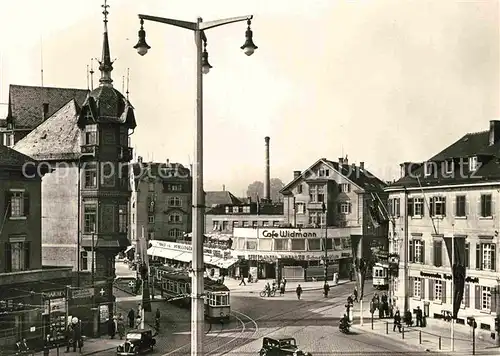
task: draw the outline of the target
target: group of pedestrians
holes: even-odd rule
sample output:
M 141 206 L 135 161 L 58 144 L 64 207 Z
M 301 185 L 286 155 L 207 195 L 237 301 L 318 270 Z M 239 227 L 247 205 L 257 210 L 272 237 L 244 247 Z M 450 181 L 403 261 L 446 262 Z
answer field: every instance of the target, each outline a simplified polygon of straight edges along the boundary
M 121 341 L 125 335 L 125 324 L 124 319 L 122 314 L 121 313 L 117 315 L 119 316 L 111 316 L 108 320 L 108 334 L 112 340 L 113 340 L 118 332 Z
M 127 315 L 128 323 L 128 327 L 131 328 L 140 329 L 143 320 L 142 318 L 143 312 L 140 303 L 137 310 L 137 313 L 132 307 L 129 311 Z M 160 331 L 160 325 L 161 313 L 159 309 L 160 308 L 157 308 L 155 314 L 155 325 L 154 323 L 155 335 L 157 335 Z M 125 330 L 125 326 L 123 326 L 123 330 Z

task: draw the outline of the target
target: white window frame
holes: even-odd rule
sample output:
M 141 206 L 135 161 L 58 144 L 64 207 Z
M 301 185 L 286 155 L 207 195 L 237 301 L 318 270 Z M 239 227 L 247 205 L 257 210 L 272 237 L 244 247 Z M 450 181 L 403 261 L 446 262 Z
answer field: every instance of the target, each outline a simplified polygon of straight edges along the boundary
M 481 243 L 482 265 L 482 270 L 492 270 L 492 259 L 496 256 L 493 256 L 493 252 L 497 249 L 492 249 L 492 244 L 490 243 Z
M 180 197 L 174 196 L 169 198 L 169 205 L 172 206 L 180 207 L 182 204 L 182 199 Z
M 413 296 L 416 298 L 423 298 L 422 293 L 422 279 L 418 277 L 416 277 L 414 278 L 413 291 Z
M 436 196 L 431 200 L 431 204 L 433 204 L 433 216 L 438 217 L 440 217 L 445 216 L 446 212 L 446 198 L 442 196 Z M 439 215 L 437 212 L 437 208 L 439 205 L 441 210 Z M 443 207 L 444 204 L 444 209 Z
M 305 214 L 305 203 L 301 202 L 297 202 L 299 203 L 296 203 L 296 213 L 299 214 Z
M 249 213 L 251 212 L 250 207 L 251 206 L 244 206 L 243 209 L 243 213 Z
M 318 173 L 319 177 L 324 177 L 325 175 L 325 170 L 324 168 L 320 168 Z
M 148 215 L 148 223 L 152 224 L 155 223 L 155 216 L 153 215 Z
M 238 213 L 239 211 L 239 207 L 237 206 L 233 206 L 232 211 L 232 213 Z
M 414 198 L 413 202 L 414 206 L 413 212 L 413 216 L 415 216 L 419 217 L 423 216 L 424 206 L 424 202 L 423 198 L 419 197 L 418 198 Z M 418 206 L 420 210 L 418 214 L 417 212 L 417 208 Z
M 462 194 L 459 194 L 455 196 L 455 209 L 454 213 L 455 217 L 461 218 L 465 218 L 467 215 L 467 196 Z M 459 198 L 463 198 L 464 206 L 464 213 L 463 215 L 459 215 L 457 214 L 459 206 L 458 202 L 459 200 Z
M 469 171 L 476 171 L 478 167 L 478 157 L 476 156 L 471 156 L 473 157 L 469 157 Z
M 183 222 L 182 215 L 178 213 L 171 213 L 168 218 L 168 222 L 172 224 L 181 224 Z
M 85 126 L 84 139 L 84 145 L 97 145 L 97 134 L 98 130 L 97 128 L 97 124 L 90 124 Z M 93 138 L 91 139 L 89 141 L 89 138 Z
M 435 280 L 434 283 L 434 292 L 433 290 L 434 298 L 432 298 L 436 301 L 442 301 L 443 285 L 441 280 Z
M 416 239 L 412 241 L 414 241 L 414 254 L 413 259 L 414 263 L 420 263 L 420 262 L 422 259 L 422 254 L 426 252 L 424 251 L 423 250 L 422 240 Z
M 25 216 L 24 211 L 24 192 L 22 191 L 12 191 L 11 189 L 10 193 L 11 193 L 10 199 L 11 197 L 10 204 L 10 210 L 11 212 L 10 217 L 15 218 L 20 218 Z
M 169 230 L 169 237 L 173 238 L 177 238 L 182 236 L 182 232 L 181 230 L 177 228 L 172 228 L 174 229 Z
M 250 227 L 250 221 L 244 220 L 242 223 L 242 227 L 246 227 L 244 228 Z
M 481 309 L 482 311 L 491 312 L 491 288 L 487 286 L 481 286 Z
M 344 203 L 340 203 L 340 213 L 343 214 L 349 214 L 351 209 L 351 203 L 347 202 L 342 202 Z

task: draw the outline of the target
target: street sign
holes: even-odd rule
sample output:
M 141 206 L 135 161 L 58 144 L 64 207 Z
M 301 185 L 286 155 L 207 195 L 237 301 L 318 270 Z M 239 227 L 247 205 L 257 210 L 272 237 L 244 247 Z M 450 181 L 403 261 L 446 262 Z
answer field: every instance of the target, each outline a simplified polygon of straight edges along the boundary
M 93 288 L 74 288 L 76 289 L 71 289 L 70 293 L 71 293 L 70 299 L 75 299 L 92 297 L 94 294 Z

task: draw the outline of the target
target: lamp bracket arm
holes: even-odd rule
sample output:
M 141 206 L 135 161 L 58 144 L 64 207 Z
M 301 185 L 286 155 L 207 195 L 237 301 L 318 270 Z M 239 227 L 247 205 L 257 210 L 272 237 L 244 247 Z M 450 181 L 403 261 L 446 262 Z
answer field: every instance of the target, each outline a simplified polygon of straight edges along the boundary
M 186 29 L 194 31 L 197 30 L 198 24 L 194 22 L 191 22 L 173 19 L 158 17 L 140 14 L 139 13 L 138 17 L 143 20 L 147 20 L 150 21 L 163 23 L 169 25 Z
M 199 25 L 199 29 L 202 30 L 206 30 L 217 27 L 232 23 L 240 22 L 249 20 L 253 19 L 253 15 L 249 15 L 245 16 L 235 17 L 223 19 L 206 22 L 201 22 Z

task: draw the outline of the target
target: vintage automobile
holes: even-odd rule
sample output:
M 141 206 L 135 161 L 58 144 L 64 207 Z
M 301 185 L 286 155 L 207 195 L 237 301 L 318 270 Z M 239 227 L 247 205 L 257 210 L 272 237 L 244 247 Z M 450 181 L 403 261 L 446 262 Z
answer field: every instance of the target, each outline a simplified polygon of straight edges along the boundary
M 156 341 L 153 336 L 151 329 L 134 329 L 136 330 L 131 330 L 126 334 L 126 338 L 125 342 L 117 347 L 117 355 L 122 356 L 133 356 L 147 352 L 153 351 L 153 347 L 156 345 Z
M 291 337 L 282 337 L 276 338 L 268 337 L 264 337 L 261 350 L 259 352 L 259 356 L 312 356 L 312 354 L 304 351 L 300 350 L 296 343 L 295 339 Z

